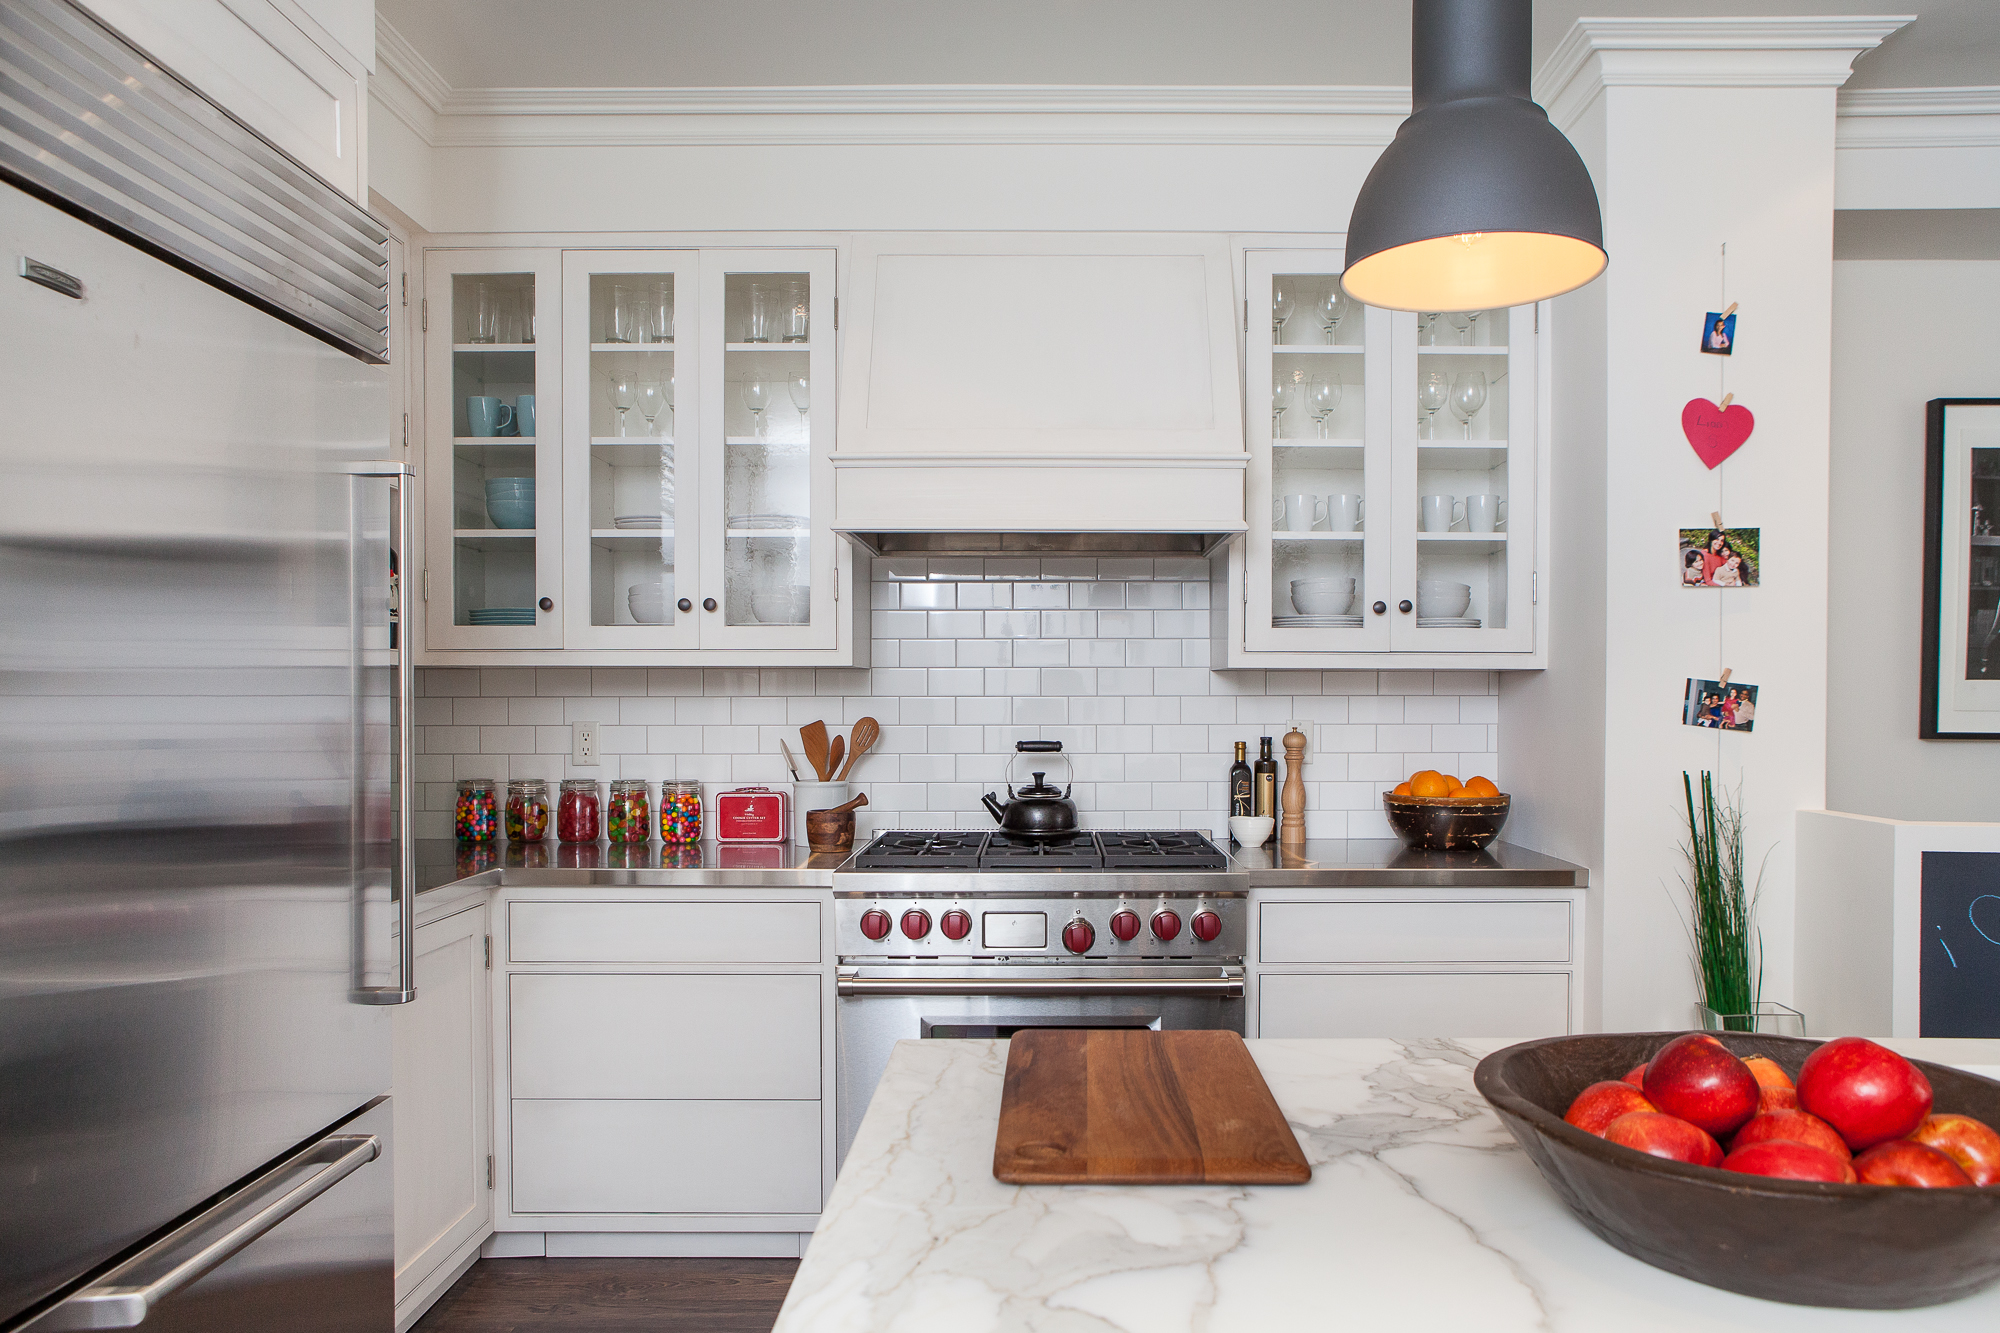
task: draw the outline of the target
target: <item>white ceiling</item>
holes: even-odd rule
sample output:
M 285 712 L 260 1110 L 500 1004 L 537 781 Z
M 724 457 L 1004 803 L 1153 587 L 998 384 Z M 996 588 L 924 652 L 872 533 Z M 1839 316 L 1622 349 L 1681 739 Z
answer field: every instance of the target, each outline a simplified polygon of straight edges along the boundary
M 737 87 L 908 84 L 1211 85 L 1407 85 L 1409 0 L 854 0 L 378 0 L 377 9 L 456 87 Z M 2000 0 L 1548 0 L 1535 8 L 1536 59 L 1539 64 L 1580 13 L 1598 16 L 1913 13 L 1918 19 L 1858 62 L 1850 87 L 2000 85 Z

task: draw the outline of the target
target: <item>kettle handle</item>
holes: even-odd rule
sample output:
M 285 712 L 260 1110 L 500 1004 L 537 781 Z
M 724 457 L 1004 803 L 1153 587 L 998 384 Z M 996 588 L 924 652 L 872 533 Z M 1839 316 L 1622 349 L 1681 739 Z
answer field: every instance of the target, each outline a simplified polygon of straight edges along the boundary
M 1062 752 L 1062 742 L 1049 740 L 1023 740 L 1016 743 L 1016 753 L 1046 753 L 1051 752 L 1058 753 Z
M 1019 758 L 1021 753 L 1040 752 L 1053 752 L 1063 759 L 1068 770 L 1068 777 L 1062 794 L 1064 799 L 1068 798 L 1074 785 L 1074 766 L 1069 756 L 1061 751 L 1061 741 L 1023 741 L 1017 743 L 1017 753 L 1009 762 L 1003 774 L 1003 782 L 1007 787 L 1010 799 L 1016 795 L 1011 779 L 1012 764 Z

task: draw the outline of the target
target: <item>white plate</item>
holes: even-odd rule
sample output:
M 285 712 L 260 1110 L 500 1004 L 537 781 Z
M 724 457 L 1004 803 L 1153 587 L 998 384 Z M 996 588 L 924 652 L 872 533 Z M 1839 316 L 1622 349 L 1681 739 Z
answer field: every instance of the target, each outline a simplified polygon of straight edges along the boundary
M 729 529 L 768 529 L 772 530 L 804 528 L 809 524 L 804 516 L 776 514 L 748 514 L 728 517 L 726 521 Z
M 1453 619 L 1419 618 L 1417 622 L 1419 627 L 1432 628 L 1466 628 L 1475 629 L 1481 627 L 1481 621 L 1475 618 L 1471 619 Z
M 656 515 L 619 516 L 614 518 L 613 526 L 618 529 L 658 529 L 663 526 L 661 516 Z

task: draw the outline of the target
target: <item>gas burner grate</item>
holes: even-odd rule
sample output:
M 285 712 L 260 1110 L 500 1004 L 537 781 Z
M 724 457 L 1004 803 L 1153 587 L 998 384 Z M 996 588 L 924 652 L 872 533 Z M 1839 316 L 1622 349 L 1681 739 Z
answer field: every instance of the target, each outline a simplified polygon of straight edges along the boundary
M 1180 870 L 1225 869 L 1228 858 L 1204 836 L 1192 831 L 1134 831 L 1106 831 L 1097 835 L 1106 869 L 1175 869 Z
M 979 859 L 979 869 L 993 871 L 1023 871 L 1096 870 L 1103 868 L 1103 860 L 1094 836 L 1087 833 L 1065 838 L 1044 840 L 1016 839 L 1001 833 L 988 835 L 986 846 Z
M 984 832 L 959 833 L 948 831 L 896 831 L 882 833 L 855 858 L 855 869 L 976 869 L 987 836 Z

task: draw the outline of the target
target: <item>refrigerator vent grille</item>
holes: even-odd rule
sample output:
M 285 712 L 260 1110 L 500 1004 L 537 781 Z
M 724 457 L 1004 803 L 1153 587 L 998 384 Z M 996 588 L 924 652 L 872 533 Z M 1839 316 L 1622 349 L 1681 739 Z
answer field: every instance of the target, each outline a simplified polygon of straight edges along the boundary
M 181 264 L 266 310 L 370 362 L 387 362 L 387 232 L 364 209 L 66 0 L 6 0 L 0 7 L 0 176 L 25 186 Z

